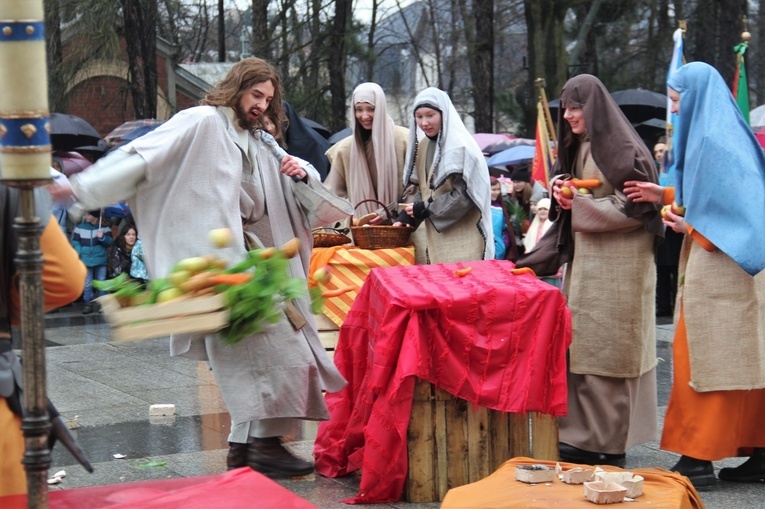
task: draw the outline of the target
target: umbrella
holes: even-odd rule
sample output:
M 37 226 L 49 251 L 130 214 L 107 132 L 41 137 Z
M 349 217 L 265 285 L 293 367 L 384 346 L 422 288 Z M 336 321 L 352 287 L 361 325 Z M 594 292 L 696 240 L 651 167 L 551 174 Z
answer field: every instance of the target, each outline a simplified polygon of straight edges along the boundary
M 76 147 L 72 150 L 79 153 L 88 153 L 92 154 L 96 156 L 96 158 L 101 156 L 107 151 L 109 147 L 107 143 L 104 139 L 100 139 L 96 145 L 88 145 Z
M 653 118 L 637 124 L 633 126 L 639 135 L 646 143 L 650 149 L 652 144 L 654 144 L 659 137 L 666 134 L 667 123 L 664 119 Z
M 338 142 L 352 135 L 352 129 L 348 127 L 342 130 L 335 133 L 328 138 L 328 141 L 333 145 Z
M 139 119 L 125 122 L 111 131 L 104 138 L 109 146 L 113 147 L 122 142 L 127 134 L 141 127 L 150 127 L 155 128 L 162 124 L 163 120 L 151 119 Z M 133 138 L 128 141 L 138 138 L 133 132 Z M 149 131 L 143 131 L 141 135 L 145 133 Z
M 479 147 L 482 151 L 488 145 L 499 141 L 512 139 L 514 138 L 506 134 L 486 133 L 475 133 L 471 136 L 473 136 Z
M 60 171 L 68 177 L 81 171 L 92 165 L 91 161 L 86 158 L 77 152 L 56 151 L 51 154 L 54 158 L 54 162 L 60 162 L 61 167 Z M 56 158 L 61 161 L 55 161 Z
M 101 216 L 105 218 L 121 218 L 125 217 L 131 213 L 130 209 L 126 203 L 122 202 L 118 202 L 111 205 L 107 206 L 103 208 Z
M 490 144 L 485 147 L 482 151 L 486 154 L 492 155 L 502 151 L 516 146 L 523 145 L 534 145 L 536 140 L 530 139 L 516 138 L 514 139 L 509 139 L 497 141 Z
M 490 167 L 500 167 L 515 164 L 522 161 L 533 159 L 535 152 L 535 147 L 527 145 L 517 145 L 519 146 L 509 148 L 490 157 L 487 163 Z
M 633 124 L 640 123 L 652 119 L 666 118 L 667 99 L 666 95 L 643 89 L 629 89 L 611 93 L 611 95 L 625 115 Z
M 648 90 L 640 89 L 628 89 L 611 93 L 612 97 L 630 122 L 633 124 L 639 124 L 645 121 L 656 118 L 666 118 L 667 99 L 666 95 Z M 559 100 L 556 99 L 548 103 L 553 120 L 558 117 Z
M 301 116 L 300 119 L 308 126 L 313 129 L 325 138 L 325 139 L 330 137 L 331 133 L 329 129 L 315 121 Z
M 765 126 L 765 105 L 762 105 L 755 108 L 750 111 L 750 124 L 752 128 L 756 128 L 760 127 Z
M 49 126 L 52 148 L 58 150 L 68 151 L 78 147 L 89 145 L 97 145 L 102 136 L 86 121 L 79 117 L 68 114 L 53 112 L 50 117 Z

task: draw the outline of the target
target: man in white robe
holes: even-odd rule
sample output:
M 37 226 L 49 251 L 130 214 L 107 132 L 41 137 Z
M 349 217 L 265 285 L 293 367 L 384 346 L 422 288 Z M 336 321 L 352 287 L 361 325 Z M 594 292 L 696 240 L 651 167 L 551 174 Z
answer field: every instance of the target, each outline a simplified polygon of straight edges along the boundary
M 207 233 L 214 228 L 230 228 L 241 242 L 219 254 L 234 262 L 246 257 L 245 237 L 256 246 L 278 246 L 295 236 L 303 242 L 299 253 L 290 262 L 291 277 L 306 279 L 312 244 L 311 228 L 344 219 L 354 213 L 351 204 L 324 189 L 317 172 L 287 155 L 280 161 L 269 149 L 255 128 L 267 108 L 281 109 L 280 83 L 277 69 L 261 59 L 250 58 L 237 63 L 203 100 L 200 106 L 180 112 L 162 126 L 103 159 L 72 181 L 74 193 L 84 208 L 96 208 L 128 197 L 145 250 L 145 261 L 150 277 L 165 277 L 179 259 L 208 253 Z M 305 475 L 313 471 L 313 465 L 291 455 L 279 438 L 294 434 L 296 419 L 325 420 L 329 417 L 321 390 L 338 391 L 346 383 L 322 348 L 307 296 L 294 301 L 294 307 L 306 320 L 301 329 L 296 321 L 284 318 L 264 331 L 232 345 L 225 345 L 218 335 L 174 335 L 171 339 L 171 354 L 209 361 L 232 420 L 227 463 L 230 469 L 246 465 L 271 477 Z

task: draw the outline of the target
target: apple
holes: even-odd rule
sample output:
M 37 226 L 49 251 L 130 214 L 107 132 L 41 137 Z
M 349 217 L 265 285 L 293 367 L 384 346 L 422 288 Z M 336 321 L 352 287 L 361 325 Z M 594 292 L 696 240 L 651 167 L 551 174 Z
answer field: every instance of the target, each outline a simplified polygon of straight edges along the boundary
M 208 239 L 210 243 L 214 246 L 218 248 L 223 248 L 227 247 L 231 245 L 234 239 L 234 235 L 231 229 L 227 228 L 219 228 L 208 231 Z
M 187 270 L 177 270 L 170 273 L 167 278 L 170 283 L 174 286 L 178 286 L 189 279 L 193 273 Z
M 188 271 L 193 274 L 206 270 L 209 266 L 209 260 L 204 257 L 190 257 L 192 258 L 187 258 L 180 261 L 176 264 L 173 270 L 176 271 Z
M 560 189 L 560 195 L 565 198 L 569 199 L 573 198 L 574 193 L 573 192 L 572 188 L 569 186 L 565 186 Z
M 661 217 L 664 218 L 667 216 L 667 212 L 671 210 L 671 205 L 665 205 L 661 210 Z
M 593 193 L 592 192 L 589 188 L 583 187 L 582 188 L 578 188 L 578 192 L 581 194 L 585 195 L 589 195 Z
M 318 269 L 313 273 L 313 277 L 317 283 L 325 284 L 326 285 L 329 281 L 331 277 L 330 270 L 329 266 L 325 266 Z
M 676 202 L 673 202 L 671 206 L 671 210 L 673 214 L 680 216 L 684 216 L 686 211 L 686 207 L 678 205 Z
M 162 291 L 158 294 L 156 299 L 157 303 L 161 303 L 170 301 L 183 295 L 183 291 L 179 288 L 173 287 Z

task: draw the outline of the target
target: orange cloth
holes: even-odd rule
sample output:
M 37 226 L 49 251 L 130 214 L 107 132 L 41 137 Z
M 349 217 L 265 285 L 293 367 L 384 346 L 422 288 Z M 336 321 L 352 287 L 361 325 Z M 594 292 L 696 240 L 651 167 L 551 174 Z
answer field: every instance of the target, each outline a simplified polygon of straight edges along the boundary
M 77 299 L 84 289 L 86 270 L 77 253 L 73 248 L 52 216 L 40 237 L 40 248 L 45 259 L 42 272 L 42 278 L 45 312 L 66 305 Z M 20 298 L 17 279 L 15 279 L 11 293 L 11 322 L 15 325 L 19 324 Z
M 360 289 L 372 269 L 378 267 L 386 267 L 414 265 L 415 258 L 413 245 L 409 247 L 369 250 L 351 246 L 335 246 L 328 248 L 314 248 L 312 252 L 309 270 L 309 274 L 314 274 L 316 270 L 327 265 L 330 266 L 331 280 L 325 285 L 319 283 L 319 288 L 323 291 L 328 291 L 350 286 L 354 286 Z M 338 326 L 341 326 L 357 295 L 358 291 L 350 291 L 339 296 L 326 299 L 323 313 Z
M 662 200 L 664 205 L 670 205 L 674 202 L 675 196 L 675 188 L 673 187 L 665 187 L 664 192 L 663 190 Z
M 699 459 L 712 461 L 725 458 L 751 454 L 751 447 L 765 447 L 765 434 L 761 433 L 765 418 L 765 389 L 697 392 L 690 387 L 690 369 L 687 334 L 683 309 L 681 309 L 673 344 L 673 364 L 674 380 L 667 409 L 660 448 Z
M 520 457 L 509 460 L 490 476 L 477 482 L 449 490 L 441 505 L 441 509 L 469 509 L 558 508 L 572 509 L 581 508 L 591 509 L 595 506 L 583 496 L 583 485 L 568 485 L 556 479 L 549 487 L 545 484 L 532 485 L 515 481 L 515 467 L 520 465 L 541 464 L 555 467 L 555 462 Z M 636 499 L 640 506 L 667 509 L 704 509 L 704 504 L 687 478 L 659 468 L 640 468 L 628 470 L 644 478 L 643 495 Z M 575 467 L 592 468 L 586 465 L 560 463 L 564 470 Z M 616 467 L 602 466 L 605 471 L 625 471 Z
M 24 452 L 24 442 L 21 427 L 21 421 L 20 417 L 12 413 L 5 399 L 0 397 L 0 445 L 0 496 L 26 493 L 26 476 L 21 462 Z

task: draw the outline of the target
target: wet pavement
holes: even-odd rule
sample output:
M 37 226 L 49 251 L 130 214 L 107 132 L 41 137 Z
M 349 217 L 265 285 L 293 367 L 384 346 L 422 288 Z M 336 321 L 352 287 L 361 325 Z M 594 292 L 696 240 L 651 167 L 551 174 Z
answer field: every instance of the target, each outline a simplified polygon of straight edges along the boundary
M 87 474 L 60 445 L 54 449 L 51 474 L 64 468 L 67 475 L 60 484 L 51 486 L 51 490 L 224 473 L 230 422 L 212 374 L 205 363 L 169 357 L 169 338 L 119 343 L 111 342 L 108 328 L 99 314 L 81 315 L 81 304 L 75 304 L 46 316 L 48 394 L 71 427 L 94 467 L 95 473 Z M 338 480 L 314 475 L 278 483 L 322 509 L 349 508 L 340 501 L 357 493 L 360 478 L 355 474 Z M 741 484 L 721 482 L 700 494 L 709 509 L 743 509 L 765 507 L 765 484 Z M 658 380 L 660 417 L 663 421 L 671 382 L 671 346 L 673 327 L 669 319 L 661 318 L 657 326 Z M 628 450 L 626 467 L 672 467 L 678 455 L 659 450 L 657 441 Z M 290 445 L 295 453 L 310 461 L 316 430 L 315 423 L 306 423 Z M 153 404 L 175 404 L 177 415 L 170 417 L 149 417 L 149 406 Z M 436 508 L 439 504 L 397 502 L 363 507 Z M 714 463 L 716 469 L 741 464 L 742 459 L 734 458 Z M 125 455 L 117 460 L 113 455 Z

